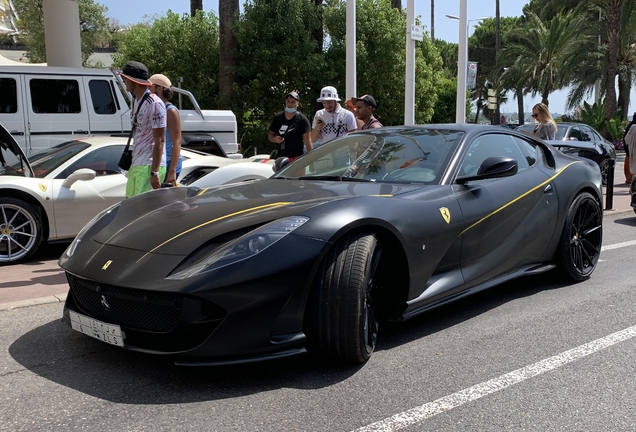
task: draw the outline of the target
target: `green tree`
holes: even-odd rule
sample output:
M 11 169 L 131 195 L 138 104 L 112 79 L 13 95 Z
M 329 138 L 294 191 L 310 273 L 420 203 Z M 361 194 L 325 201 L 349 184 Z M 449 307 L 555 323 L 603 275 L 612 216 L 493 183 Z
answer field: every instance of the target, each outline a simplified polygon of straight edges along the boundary
M 497 23 L 496 19 L 486 19 L 479 24 L 470 38 L 468 45 L 470 61 L 476 61 L 478 64 L 475 89 L 471 94 L 471 99 L 475 101 L 476 109 L 474 120 L 477 123 L 481 108 L 485 109 L 484 115 L 495 120 L 498 125 L 499 119 L 498 113 L 491 113 L 488 109 L 487 96 L 489 88 L 496 88 L 501 74 L 501 69 L 497 62 Z M 517 23 L 518 19 L 513 17 L 505 17 L 499 19 L 499 28 L 502 33 L 506 34 L 511 30 L 517 28 Z M 498 100 L 502 102 L 503 93 Z
M 346 63 L 346 7 L 343 1 L 334 1 L 318 7 L 304 0 L 255 0 L 245 4 L 239 25 L 239 78 L 243 84 L 238 92 L 234 108 L 237 117 L 249 127 L 244 131 L 248 145 L 258 145 L 259 149 L 270 146 L 266 139 L 267 129 L 273 115 L 282 108 L 284 94 L 290 90 L 298 90 L 304 113 L 311 117 L 320 104 L 315 103 L 321 87 L 327 85 L 335 85 L 343 99 L 355 95 L 345 95 Z M 379 103 L 376 113 L 385 125 L 403 124 L 404 106 L 405 36 L 406 14 L 392 7 L 389 0 L 362 0 L 357 2 L 357 92 L 372 94 Z M 416 121 L 420 123 L 430 120 L 443 77 L 441 58 L 429 39 L 417 43 L 416 62 Z M 327 43 L 322 50 L 316 44 L 315 27 L 320 25 L 322 16 Z
M 450 43 L 441 39 L 434 39 L 434 45 L 440 56 L 442 61 L 442 67 L 445 78 L 456 78 L 457 74 L 458 52 L 458 44 L 454 43 Z
M 219 85 L 222 98 L 221 103 L 222 107 L 227 107 L 234 96 L 237 82 L 237 65 L 238 40 L 236 34 L 236 27 L 239 17 L 239 0 L 219 0 L 219 35 L 220 40 L 219 47 Z
M 456 93 L 457 89 L 456 80 L 445 78 L 438 89 L 438 94 L 437 101 L 434 108 L 434 112 L 430 122 L 433 123 L 454 123 L 456 119 L 456 105 L 457 97 Z
M 312 2 L 301 0 L 255 0 L 245 3 L 237 28 L 237 38 L 239 44 L 237 78 L 242 82 L 242 86 L 236 90 L 236 96 L 233 100 L 232 108 L 243 128 L 241 141 L 243 146 L 258 146 L 259 150 L 270 147 L 267 137 L 267 131 L 273 115 L 284 108 L 284 97 L 287 92 L 297 90 L 300 96 L 301 106 L 300 110 L 310 115 L 314 105 L 310 101 L 315 101 L 319 91 L 315 88 L 321 85 L 323 79 L 329 79 L 334 76 L 324 62 L 324 56 L 317 46 L 315 35 L 315 27 L 319 25 L 319 12 L 321 7 L 316 7 Z
M 194 94 L 201 108 L 210 109 L 218 106 L 219 94 L 218 79 L 219 57 L 219 38 L 218 19 L 213 12 L 206 13 L 198 10 L 195 17 L 191 17 L 187 14 L 181 16 L 168 10 L 165 17 L 158 18 L 153 21 L 135 25 L 126 32 L 118 52 L 113 55 L 113 66 L 122 68 L 128 60 L 140 61 L 147 66 L 151 74 L 162 73 L 169 77 L 176 86 L 176 77 L 183 77 L 184 88 Z
M 46 52 L 43 7 L 42 0 L 14 0 L 13 3 L 19 19 L 17 25 L 22 34 L 20 41 L 25 44 L 26 56 L 32 64 L 46 62 Z M 87 65 L 89 58 L 93 52 L 94 47 L 108 32 L 108 22 L 106 17 L 107 7 L 96 3 L 92 0 L 78 0 L 80 34 L 83 65 Z
M 507 88 L 516 88 L 520 86 L 534 95 L 541 94 L 542 102 L 548 105 L 550 92 L 564 88 L 569 84 L 570 72 L 578 59 L 577 55 L 583 47 L 592 46 L 593 41 L 589 33 L 585 32 L 585 22 L 583 16 L 578 16 L 570 12 L 557 14 L 549 21 L 542 20 L 538 15 L 528 11 L 526 24 L 518 29 L 515 35 L 500 52 L 501 64 L 508 68 L 502 75 L 502 81 Z
M 358 0 L 357 5 L 357 92 L 372 94 L 378 102 L 379 106 L 377 111 L 384 125 L 404 124 L 405 59 L 406 55 L 405 39 L 406 14 L 392 7 L 388 0 Z M 431 120 L 437 99 L 437 90 L 443 81 L 442 60 L 429 37 L 425 37 L 423 41 L 416 43 L 415 116 L 416 123 L 425 123 Z M 346 11 L 344 2 L 338 2 L 325 15 L 325 23 L 331 42 L 327 55 L 327 61 L 337 73 L 339 88 L 344 88 L 345 72 Z

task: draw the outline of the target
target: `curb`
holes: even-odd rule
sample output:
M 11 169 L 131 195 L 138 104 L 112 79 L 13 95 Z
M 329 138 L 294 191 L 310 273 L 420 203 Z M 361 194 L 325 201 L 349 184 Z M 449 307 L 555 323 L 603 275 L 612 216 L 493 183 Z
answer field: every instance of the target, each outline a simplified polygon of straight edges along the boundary
M 0 311 L 5 311 L 22 308 L 52 303 L 62 303 L 66 301 L 67 293 L 38 298 L 8 303 L 0 304 Z

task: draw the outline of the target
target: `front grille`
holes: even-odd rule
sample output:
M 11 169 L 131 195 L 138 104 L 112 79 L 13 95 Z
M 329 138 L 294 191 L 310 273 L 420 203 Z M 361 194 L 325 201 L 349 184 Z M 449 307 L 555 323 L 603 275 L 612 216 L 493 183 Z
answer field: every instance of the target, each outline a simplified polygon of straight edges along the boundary
M 170 332 L 177 326 L 183 303 L 183 296 L 175 294 L 123 288 L 114 286 L 101 284 L 80 278 L 67 273 L 67 277 L 71 291 L 76 301 L 78 307 L 90 315 L 106 322 L 145 331 L 156 332 Z

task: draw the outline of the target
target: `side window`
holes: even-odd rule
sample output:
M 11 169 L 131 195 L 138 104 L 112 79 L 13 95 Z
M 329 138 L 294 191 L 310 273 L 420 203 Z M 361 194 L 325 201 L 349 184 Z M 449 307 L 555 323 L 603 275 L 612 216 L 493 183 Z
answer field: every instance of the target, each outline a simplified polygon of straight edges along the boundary
M 0 93 L 2 96 L 0 99 L 0 113 L 17 113 L 17 89 L 16 80 L 12 78 L 0 78 Z
M 29 83 L 30 87 L 32 109 L 34 113 L 46 113 L 50 114 L 67 113 L 80 113 L 81 109 L 79 85 L 78 80 L 66 79 L 31 79 Z
M 59 179 L 63 179 L 75 171 L 82 168 L 87 168 L 96 171 L 98 176 L 117 174 L 119 174 L 121 169 L 117 166 L 124 148 L 124 145 L 111 146 L 113 145 L 97 149 L 87 154 L 69 166 L 65 171 L 56 177 Z
M 116 114 L 116 109 L 115 102 L 108 80 L 90 80 L 89 85 L 90 95 L 94 112 L 97 114 Z
M 583 139 L 580 128 L 578 127 L 573 127 L 570 132 L 569 137 L 570 139 L 574 138 L 579 141 L 583 141 Z
M 500 134 L 487 134 L 476 138 L 472 143 L 463 159 L 460 171 L 460 175 L 470 176 L 479 174 L 479 170 L 483 162 L 490 157 L 506 157 L 511 158 L 517 161 L 519 171 L 527 169 L 530 165 L 528 160 L 520 148 L 516 138 L 511 136 Z
M 526 140 L 515 137 L 514 139 L 517 145 L 518 145 L 526 160 L 528 167 L 532 166 L 536 163 L 537 159 L 537 154 L 538 150 L 536 145 Z M 521 164 L 519 166 L 519 171 L 523 170 Z
M 587 128 L 583 127 L 581 129 L 582 141 L 592 141 L 593 139 L 592 131 Z

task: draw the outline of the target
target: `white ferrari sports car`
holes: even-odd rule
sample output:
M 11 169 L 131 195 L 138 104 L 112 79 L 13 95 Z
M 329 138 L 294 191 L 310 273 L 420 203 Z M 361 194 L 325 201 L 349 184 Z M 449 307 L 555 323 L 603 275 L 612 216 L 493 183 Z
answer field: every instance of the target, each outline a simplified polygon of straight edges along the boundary
M 36 251 L 42 242 L 69 241 L 93 218 L 103 210 L 125 198 L 126 178 L 117 165 L 128 139 L 117 137 L 93 137 L 70 141 L 53 147 L 48 152 L 35 155 L 28 159 L 10 134 L 0 124 L 0 264 L 12 264 L 26 260 Z M 183 149 L 184 165 L 188 165 L 192 159 L 203 159 L 208 166 L 208 171 L 213 171 L 215 167 L 235 163 L 245 164 L 246 159 L 232 159 L 210 156 L 194 151 Z M 235 179 L 224 177 L 224 183 L 249 179 L 241 171 Z M 258 173 L 251 178 L 261 178 L 261 163 L 252 163 Z

